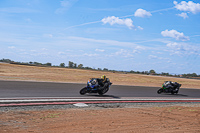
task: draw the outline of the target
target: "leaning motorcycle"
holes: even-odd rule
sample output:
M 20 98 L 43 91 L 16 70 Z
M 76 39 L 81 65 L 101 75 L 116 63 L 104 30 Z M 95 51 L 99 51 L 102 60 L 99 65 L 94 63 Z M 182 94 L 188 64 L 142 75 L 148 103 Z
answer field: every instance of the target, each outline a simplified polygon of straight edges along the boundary
M 181 86 L 182 85 L 176 82 L 172 85 L 168 83 L 170 82 L 169 81 L 165 81 L 162 86 L 157 92 L 158 94 L 165 93 L 178 94 L 179 90 Z
M 80 94 L 83 95 L 87 93 L 99 93 L 97 94 L 102 95 L 106 93 L 106 91 L 107 93 L 112 83 L 110 82 L 105 83 L 105 85 L 103 86 L 99 85 L 99 84 L 98 80 L 100 79 L 94 78 L 90 79 L 87 83 L 87 86 L 83 88 L 80 90 Z

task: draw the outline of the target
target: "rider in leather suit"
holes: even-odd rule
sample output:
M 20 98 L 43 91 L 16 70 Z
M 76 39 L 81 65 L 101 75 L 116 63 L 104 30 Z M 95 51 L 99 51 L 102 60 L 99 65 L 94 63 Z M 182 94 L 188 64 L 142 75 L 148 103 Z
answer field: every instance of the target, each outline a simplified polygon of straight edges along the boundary
M 110 81 L 108 77 L 107 79 L 105 75 L 102 75 L 100 79 L 98 79 L 98 82 L 100 86 L 104 88 L 107 87 L 108 87 Z

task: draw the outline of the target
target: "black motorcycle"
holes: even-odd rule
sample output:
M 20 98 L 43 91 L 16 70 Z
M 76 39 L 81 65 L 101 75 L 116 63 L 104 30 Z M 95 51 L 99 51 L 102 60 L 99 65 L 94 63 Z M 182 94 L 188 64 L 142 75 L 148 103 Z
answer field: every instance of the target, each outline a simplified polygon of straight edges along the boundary
M 157 92 L 158 94 L 165 93 L 178 94 L 179 90 L 181 86 L 182 85 L 176 82 L 166 81 L 165 81 L 162 86 Z
M 87 82 L 87 86 L 83 88 L 80 90 L 80 94 L 83 95 L 87 93 L 99 93 L 97 94 L 102 95 L 106 93 L 106 91 L 107 93 L 112 83 L 111 83 L 108 78 L 107 82 L 102 85 L 101 83 L 101 79 L 95 78 L 93 78 L 91 79 Z

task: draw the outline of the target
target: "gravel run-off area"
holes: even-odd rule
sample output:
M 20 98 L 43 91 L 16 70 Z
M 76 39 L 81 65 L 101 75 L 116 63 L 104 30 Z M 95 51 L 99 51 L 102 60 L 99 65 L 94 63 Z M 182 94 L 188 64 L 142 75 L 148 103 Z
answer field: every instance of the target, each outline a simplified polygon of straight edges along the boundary
M 171 132 L 184 133 L 200 133 L 200 104 L 198 103 L 156 103 L 119 103 L 117 104 L 88 104 L 84 107 L 82 107 L 71 105 L 57 105 L 35 106 L 9 107 L 0 107 L 0 129 L 1 133 L 25 133 L 29 132 L 44 133 L 98 133 L 102 132 L 107 133 L 139 133 L 143 132 L 154 133 L 167 133 Z

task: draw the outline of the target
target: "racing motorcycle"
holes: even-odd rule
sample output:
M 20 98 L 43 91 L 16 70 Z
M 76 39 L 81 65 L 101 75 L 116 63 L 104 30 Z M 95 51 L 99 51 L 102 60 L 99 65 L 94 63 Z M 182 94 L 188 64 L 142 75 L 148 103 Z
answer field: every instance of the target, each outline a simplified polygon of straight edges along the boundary
M 181 86 L 182 85 L 176 82 L 166 81 L 165 81 L 162 86 L 157 92 L 158 94 L 165 93 L 178 94 L 179 90 Z
M 112 83 L 111 83 L 108 78 L 107 82 L 103 85 L 100 85 L 101 80 L 97 78 L 92 78 L 87 82 L 87 86 L 83 88 L 80 90 L 80 94 L 83 95 L 87 93 L 99 93 L 97 94 L 102 95 L 106 93 L 106 91 L 107 93 Z

